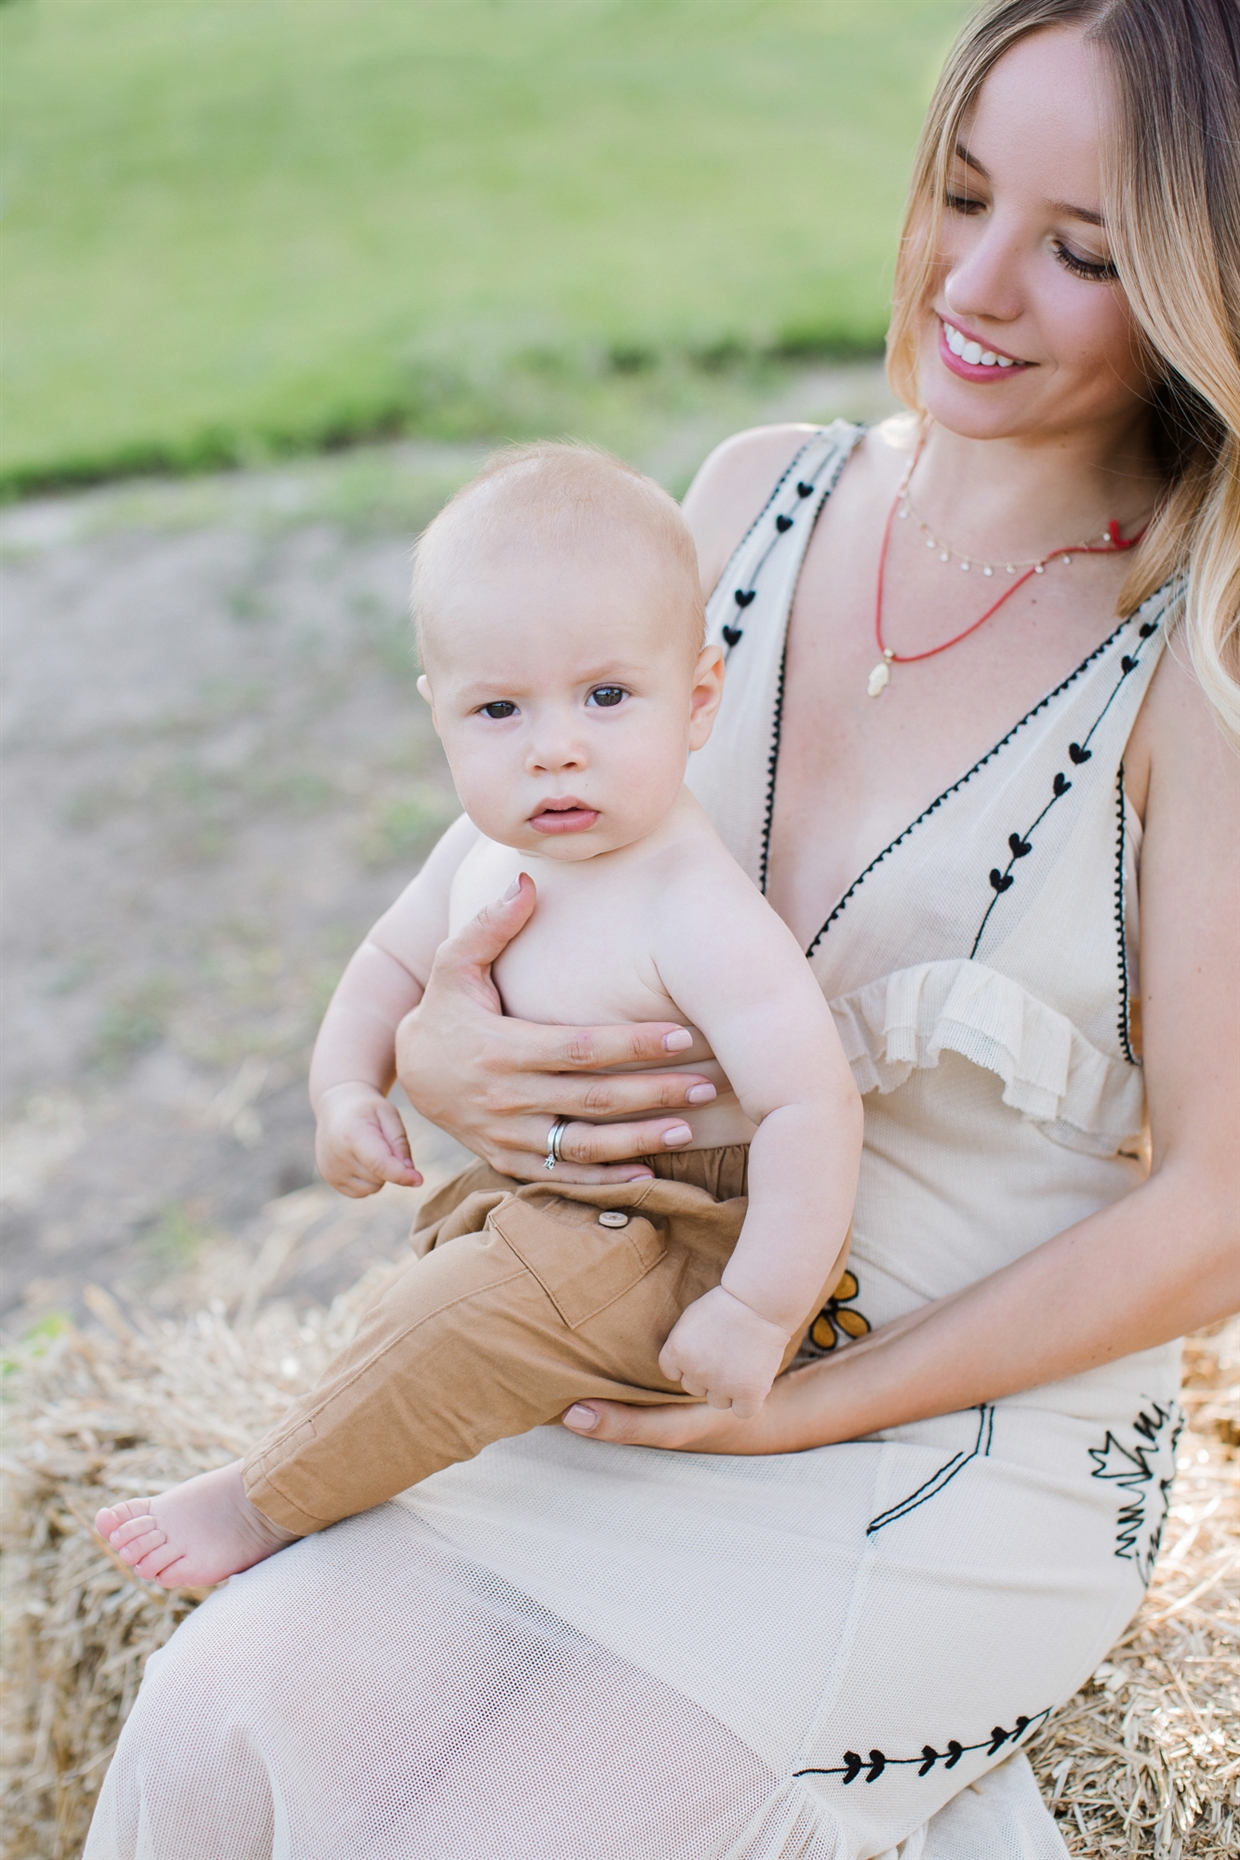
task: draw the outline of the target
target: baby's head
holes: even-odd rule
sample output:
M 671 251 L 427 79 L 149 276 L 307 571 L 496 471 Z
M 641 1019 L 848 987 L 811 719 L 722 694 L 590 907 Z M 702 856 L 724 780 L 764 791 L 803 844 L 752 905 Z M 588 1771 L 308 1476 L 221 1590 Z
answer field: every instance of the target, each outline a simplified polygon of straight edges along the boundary
M 627 845 L 647 835 L 666 817 L 681 791 L 688 753 L 708 737 L 722 690 L 722 654 L 703 645 L 704 612 L 694 543 L 676 503 L 653 482 L 607 454 L 571 444 L 540 444 L 503 452 L 445 506 L 418 542 L 412 602 L 425 674 L 418 686 L 430 703 L 463 806 L 487 837 L 518 849 L 575 861 Z

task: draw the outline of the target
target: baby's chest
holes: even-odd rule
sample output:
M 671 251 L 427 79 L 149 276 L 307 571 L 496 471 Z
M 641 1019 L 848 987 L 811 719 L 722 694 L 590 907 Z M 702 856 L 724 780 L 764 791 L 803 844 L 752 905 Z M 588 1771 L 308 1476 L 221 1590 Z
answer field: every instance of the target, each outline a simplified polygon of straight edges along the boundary
M 492 975 L 508 1015 L 533 1021 L 567 1024 L 598 1024 L 678 1018 L 678 1012 L 660 982 L 640 901 L 577 870 L 552 868 L 534 874 L 539 893 L 532 918 L 493 964 Z M 527 866 L 515 852 L 483 843 L 464 864 L 452 891 L 449 926 L 453 933 L 500 896 Z

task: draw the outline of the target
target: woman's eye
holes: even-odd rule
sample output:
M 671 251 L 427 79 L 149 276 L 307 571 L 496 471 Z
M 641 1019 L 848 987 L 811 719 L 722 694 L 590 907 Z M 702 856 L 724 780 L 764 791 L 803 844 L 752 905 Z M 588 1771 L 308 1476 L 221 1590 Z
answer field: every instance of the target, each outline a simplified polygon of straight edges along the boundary
M 482 706 L 480 714 L 492 720 L 502 720 L 516 714 L 517 707 L 514 703 L 504 700 L 497 700 Z
M 623 687 L 611 685 L 595 688 L 590 694 L 587 703 L 592 703 L 600 707 L 613 707 L 621 703 L 627 693 Z
M 961 194 L 948 191 L 945 197 L 945 203 L 949 211 L 967 215 L 981 211 L 984 205 L 983 201 L 965 194 Z
M 1093 261 L 1083 258 L 1061 242 L 1057 242 L 1055 248 L 1057 257 L 1061 263 L 1072 275 L 1091 281 L 1114 281 L 1118 275 L 1115 265 L 1109 261 Z

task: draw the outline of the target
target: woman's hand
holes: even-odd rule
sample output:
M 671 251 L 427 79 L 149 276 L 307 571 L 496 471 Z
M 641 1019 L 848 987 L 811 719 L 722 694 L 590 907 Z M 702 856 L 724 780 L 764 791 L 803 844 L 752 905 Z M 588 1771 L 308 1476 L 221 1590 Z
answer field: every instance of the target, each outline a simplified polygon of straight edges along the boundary
M 563 1425 L 576 1434 L 611 1443 L 724 1455 L 753 1455 L 794 1451 L 808 1443 L 795 1434 L 783 1379 L 776 1382 L 757 1416 L 741 1421 L 733 1410 L 712 1408 L 705 1403 L 638 1406 L 598 1399 L 575 1403 L 562 1417 Z
M 636 1064 L 664 1065 L 693 1044 L 690 1032 L 672 1023 L 583 1028 L 539 1025 L 505 1017 L 489 967 L 528 921 L 537 897 L 532 879 L 522 874 L 517 891 L 481 912 L 463 931 L 440 946 L 421 1003 L 397 1028 L 397 1077 L 414 1107 L 501 1173 L 523 1180 L 543 1180 L 549 1130 L 557 1116 L 574 1118 L 563 1133 L 556 1181 L 581 1182 L 645 1179 L 651 1172 L 628 1159 L 684 1147 L 692 1135 L 677 1107 L 707 1104 L 717 1096 L 714 1085 L 702 1075 L 678 1072 L 605 1074 L 607 1068 Z M 619 1116 L 632 1121 L 597 1124 L 589 1120 Z

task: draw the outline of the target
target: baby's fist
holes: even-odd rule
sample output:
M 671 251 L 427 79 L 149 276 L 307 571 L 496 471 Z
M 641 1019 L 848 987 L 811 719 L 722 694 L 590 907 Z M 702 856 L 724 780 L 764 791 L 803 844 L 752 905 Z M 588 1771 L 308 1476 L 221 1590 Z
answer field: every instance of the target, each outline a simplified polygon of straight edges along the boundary
M 317 1103 L 316 1162 L 321 1176 L 342 1194 L 359 1199 L 377 1192 L 387 1181 L 409 1187 L 421 1186 L 423 1178 L 414 1166 L 403 1121 L 395 1107 L 372 1085 L 351 1081 L 331 1087 L 322 1093 Z
M 670 1334 L 659 1357 L 659 1367 L 669 1379 L 679 1380 L 688 1394 L 703 1397 L 710 1407 L 732 1410 L 738 1419 L 749 1419 L 758 1413 L 781 1365 L 789 1335 L 719 1285 L 686 1308 Z

